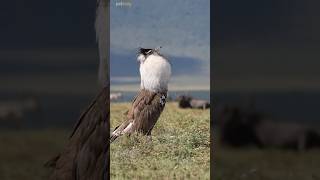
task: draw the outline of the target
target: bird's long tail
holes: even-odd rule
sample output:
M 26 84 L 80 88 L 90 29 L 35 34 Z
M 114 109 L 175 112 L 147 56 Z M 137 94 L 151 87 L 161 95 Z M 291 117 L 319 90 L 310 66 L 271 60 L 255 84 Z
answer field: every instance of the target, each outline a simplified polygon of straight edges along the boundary
M 130 120 L 128 120 L 126 121 L 114 129 L 114 130 L 110 136 L 110 143 L 112 143 L 115 139 L 124 134 L 128 134 L 129 132 L 129 135 L 132 131 L 133 126 L 133 122 Z
M 110 143 L 111 143 L 120 136 L 120 134 L 115 132 L 117 131 L 119 126 L 117 126 L 113 131 L 110 136 Z
M 111 143 L 119 137 L 115 135 L 111 135 L 110 139 L 110 143 Z

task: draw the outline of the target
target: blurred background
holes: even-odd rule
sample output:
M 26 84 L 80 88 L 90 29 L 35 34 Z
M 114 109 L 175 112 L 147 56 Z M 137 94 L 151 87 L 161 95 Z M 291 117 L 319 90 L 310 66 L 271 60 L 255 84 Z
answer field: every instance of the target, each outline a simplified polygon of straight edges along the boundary
M 319 2 L 309 0 L 303 1 L 287 1 L 283 0 L 273 1 L 264 0 L 260 1 L 247 0 L 243 1 L 228 0 L 226 1 L 216 1 L 211 9 L 212 15 L 213 38 L 211 47 L 213 52 L 212 61 L 212 71 L 213 87 L 212 96 L 214 107 L 214 118 L 213 123 L 215 147 L 214 158 L 214 178 L 219 179 L 319 179 L 320 175 L 318 171 L 320 160 L 317 155 L 319 151 L 319 132 L 320 128 L 318 110 L 320 103 L 319 41 L 320 37 L 318 32 L 320 27 L 319 20 Z
M 0 179 L 46 179 L 47 171 L 42 165 L 60 151 L 67 140 L 73 126 L 77 121 L 81 111 L 85 109 L 99 90 L 97 81 L 98 61 L 98 53 L 94 26 L 96 2 L 90 0 L 74 1 L 44 1 L 33 0 L 29 1 L 1 1 L 0 13 L 0 116 Z

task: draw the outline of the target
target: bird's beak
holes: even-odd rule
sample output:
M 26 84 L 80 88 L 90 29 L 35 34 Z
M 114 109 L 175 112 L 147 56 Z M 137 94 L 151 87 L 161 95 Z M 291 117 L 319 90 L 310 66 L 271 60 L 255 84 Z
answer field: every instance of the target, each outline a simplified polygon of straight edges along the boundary
M 163 47 L 160 46 L 154 49 L 156 50 L 154 51 L 159 52 L 159 50 Z

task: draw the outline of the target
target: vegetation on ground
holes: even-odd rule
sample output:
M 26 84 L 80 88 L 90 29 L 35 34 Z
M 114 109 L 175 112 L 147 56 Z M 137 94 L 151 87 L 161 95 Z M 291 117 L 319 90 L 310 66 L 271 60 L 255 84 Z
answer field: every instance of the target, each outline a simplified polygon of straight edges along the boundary
M 249 147 L 233 148 L 219 145 L 219 134 L 215 132 L 215 137 L 214 150 L 212 162 L 215 162 L 212 164 L 214 172 L 212 176 L 214 180 L 287 180 L 320 180 L 320 155 L 320 149 L 313 149 L 301 152 L 292 150 L 273 148 L 260 149 L 256 147 Z
M 44 164 L 50 159 L 58 154 L 62 149 L 67 140 L 69 134 L 67 130 L 55 129 L 49 130 L 1 130 L 0 135 L 0 180 L 21 180 L 25 179 L 36 180 L 42 180 L 47 179 L 50 172 L 50 170 L 44 167 Z
M 110 167 L 111 173 L 111 179 L 210 179 L 210 135 L 209 128 L 210 114 L 209 110 L 180 109 L 176 103 L 167 103 L 165 109 L 161 115 L 152 132 L 152 142 L 148 141 L 146 137 L 136 134 L 129 137 L 123 136 L 119 138 L 111 144 L 110 155 L 111 163 Z M 121 123 L 125 117 L 124 113 L 129 109 L 131 103 L 111 103 L 111 127 L 115 127 Z
M 111 146 L 111 179 L 209 179 L 210 156 L 209 152 L 209 110 L 201 110 L 179 109 L 175 103 L 168 103 L 163 113 L 158 121 L 152 134 L 152 143 L 148 142 L 145 137 L 137 135 L 129 137 L 124 136 L 117 139 Z M 219 137 L 215 135 L 214 152 L 211 166 L 213 169 L 213 179 L 218 180 L 241 180 L 245 179 L 264 180 L 316 180 L 320 179 L 320 149 L 314 149 L 303 152 L 298 152 L 290 150 L 272 149 L 259 149 L 255 147 L 239 148 L 221 147 L 219 141 Z M 61 151 L 66 143 L 71 130 L 61 129 L 27 130 L 4 130 L 2 129 L 0 133 L 0 180 L 18 180 L 25 179 L 40 180 L 47 179 L 50 172 L 47 168 L 43 167 L 44 163 Z M 130 103 L 115 103 L 111 105 L 111 124 L 113 128 L 120 123 L 124 117 L 123 113 L 130 107 Z

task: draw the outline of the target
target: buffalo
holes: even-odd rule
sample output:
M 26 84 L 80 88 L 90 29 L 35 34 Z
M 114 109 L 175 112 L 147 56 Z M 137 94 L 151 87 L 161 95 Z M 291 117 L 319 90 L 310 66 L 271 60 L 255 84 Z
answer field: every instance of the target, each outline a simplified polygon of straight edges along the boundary
M 22 119 L 26 117 L 28 113 L 36 112 L 40 113 L 40 107 L 39 103 L 37 99 L 33 97 L 29 97 L 23 100 L 17 101 L 11 100 L 13 101 L 1 101 L 0 104 L 0 121 L 1 127 L 9 127 L 20 128 L 22 125 Z
M 208 101 L 199 99 L 196 99 L 190 96 L 182 95 L 177 98 L 178 104 L 180 108 L 188 108 L 201 109 L 205 109 L 210 108 L 210 103 Z
M 300 124 L 291 122 L 279 122 L 269 118 L 261 113 L 254 111 L 247 111 L 242 109 L 238 107 L 225 107 L 218 116 L 221 128 L 221 143 L 232 146 L 236 147 L 240 147 L 248 145 L 254 145 L 260 148 L 265 148 L 270 147 L 291 149 L 300 150 L 304 150 L 309 149 L 315 147 L 320 147 L 320 134 L 316 130 Z

